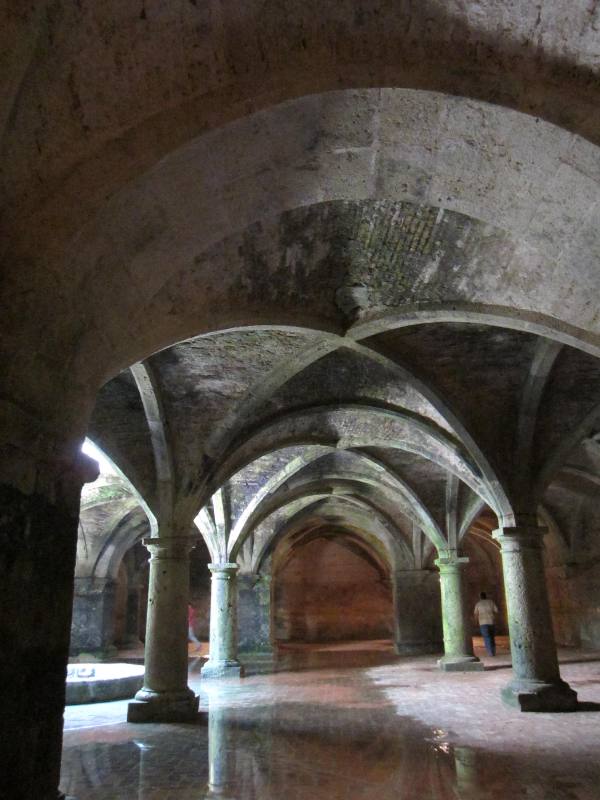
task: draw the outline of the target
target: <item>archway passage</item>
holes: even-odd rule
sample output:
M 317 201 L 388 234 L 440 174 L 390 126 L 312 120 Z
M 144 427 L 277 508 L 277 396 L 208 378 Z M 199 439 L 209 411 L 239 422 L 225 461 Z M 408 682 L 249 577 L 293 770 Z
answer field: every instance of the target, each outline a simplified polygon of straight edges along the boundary
M 273 600 L 274 636 L 276 643 L 325 643 L 351 641 L 387 640 L 391 643 L 393 631 L 393 614 L 392 591 L 389 569 L 368 546 L 350 534 L 325 530 L 292 546 L 287 553 L 280 555 L 276 549 L 273 559 Z M 284 549 L 285 541 L 278 549 Z
M 121 657 L 143 659 L 147 611 L 150 555 L 143 543 L 151 535 L 152 515 L 136 488 L 125 475 L 98 446 L 87 440 L 82 450 L 99 461 L 100 473 L 94 482 L 85 486 L 81 498 L 75 569 L 75 581 L 71 627 L 70 656 L 81 660 L 90 657 L 101 660 L 115 658 L 118 650 Z M 194 610 L 192 627 L 195 637 L 207 642 L 210 611 L 210 584 L 207 571 L 210 555 L 201 537 L 196 537 L 190 560 L 190 590 L 189 601 Z
M 494 618 L 494 626 L 498 653 L 507 653 L 509 649 L 508 628 L 508 616 L 503 577 L 501 549 L 493 537 L 493 531 L 499 527 L 496 516 L 489 508 L 485 508 L 471 524 L 462 540 L 462 551 L 469 560 L 465 572 L 465 598 L 475 645 L 475 652 L 481 656 L 484 652 L 484 643 L 479 625 L 474 614 L 474 609 L 482 591 L 496 606 L 497 612 Z

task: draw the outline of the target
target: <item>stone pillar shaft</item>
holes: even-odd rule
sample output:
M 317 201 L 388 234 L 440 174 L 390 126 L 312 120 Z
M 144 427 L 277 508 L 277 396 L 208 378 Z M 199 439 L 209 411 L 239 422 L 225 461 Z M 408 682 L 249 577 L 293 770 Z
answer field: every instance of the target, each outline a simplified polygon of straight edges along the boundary
M 1 772 L 0 795 L 4 797 L 43 800 L 56 800 L 64 795 L 59 792 L 65 688 L 72 609 L 80 492 L 83 484 L 95 480 L 98 474 L 98 464 L 83 454 L 65 456 L 65 461 L 27 461 L 25 457 L 14 465 L 25 475 L 37 475 L 35 488 L 18 478 L 14 483 L 0 482 L 0 580 L 2 588 L 0 607 L 0 641 L 3 647 L 0 662 L 0 684 L 3 688 L 0 718 L 0 756 Z M 12 478 L 13 455 L 3 460 L 5 480 Z
M 501 545 L 513 670 L 513 680 L 503 692 L 504 701 L 525 711 L 571 710 L 577 706 L 577 695 L 566 683 L 561 680 L 548 598 L 543 561 L 543 537 L 546 531 L 536 526 L 503 527 L 493 533 Z
M 187 633 L 187 609 L 189 590 L 189 552 L 196 541 L 190 537 L 164 536 L 143 541 L 151 552 L 146 637 L 144 686 L 138 693 L 134 702 L 129 704 L 128 721 L 132 722 L 185 720 L 197 716 L 198 700 L 187 686 L 188 664 Z
M 237 600 L 236 575 L 239 568 L 236 563 L 208 564 L 212 574 L 211 591 L 210 632 L 209 659 L 202 669 L 201 673 L 203 678 L 208 678 L 241 676 L 242 668 L 237 658 Z
M 445 656 L 438 662 L 441 669 L 448 671 L 472 671 L 483 670 L 483 665 L 474 654 L 468 614 L 463 583 L 463 570 L 468 562 L 468 558 L 459 556 L 455 553 L 448 553 L 440 556 L 436 563 L 440 571 L 440 578 Z

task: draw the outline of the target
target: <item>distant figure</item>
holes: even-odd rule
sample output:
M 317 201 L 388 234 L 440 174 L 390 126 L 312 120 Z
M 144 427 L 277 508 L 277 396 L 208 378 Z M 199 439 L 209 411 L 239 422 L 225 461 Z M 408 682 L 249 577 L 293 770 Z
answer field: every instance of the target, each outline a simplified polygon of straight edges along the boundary
M 188 604 L 188 640 L 192 642 L 196 645 L 196 649 L 199 650 L 201 647 L 201 643 L 196 636 L 195 631 L 195 623 L 197 615 L 196 609 L 190 604 Z
M 477 603 L 474 610 L 474 615 L 480 629 L 488 655 L 495 656 L 496 652 L 495 636 L 494 615 L 498 613 L 498 609 L 493 601 L 487 598 L 486 592 L 480 592 L 480 599 Z

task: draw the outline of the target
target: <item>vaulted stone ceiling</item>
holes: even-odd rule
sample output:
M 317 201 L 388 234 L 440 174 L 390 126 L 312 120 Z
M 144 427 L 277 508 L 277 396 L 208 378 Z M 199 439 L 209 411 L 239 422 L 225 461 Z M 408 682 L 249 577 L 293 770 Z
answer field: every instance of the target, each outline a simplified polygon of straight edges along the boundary
M 377 465 L 385 479 L 401 481 L 411 508 L 426 513 L 430 536 L 448 535 L 448 496 L 465 525 L 483 502 L 508 519 L 556 496 L 589 494 L 599 470 L 593 443 L 600 399 L 599 102 L 597 12 L 586 3 L 514 3 L 394 2 L 321 4 L 152 2 L 65 3 L 47 0 L 9 14 L 2 51 L 2 288 L 3 435 L 13 452 L 48 461 L 77 446 L 86 431 L 113 456 L 160 522 L 171 517 L 185 527 L 218 490 L 233 497 L 252 469 L 275 482 L 260 503 L 271 503 L 283 492 L 275 477 L 294 460 L 309 492 L 327 477 L 329 494 L 355 498 L 386 493 L 343 475 L 342 452 L 351 453 L 365 475 Z M 321 473 L 333 450 L 339 459 L 335 469 Z M 31 470 L 18 468 L 17 482 L 27 481 Z M 227 523 L 234 528 L 247 496 Z
M 175 517 L 184 528 L 206 507 L 197 521 L 215 556 L 235 558 L 255 569 L 283 536 L 338 527 L 381 542 L 392 564 L 422 564 L 433 547 L 456 546 L 485 506 L 508 519 L 510 515 L 544 513 L 569 537 L 563 518 L 586 502 L 594 480 L 600 481 L 599 461 L 590 442 L 600 418 L 600 368 L 595 357 L 531 333 L 478 323 L 442 322 L 401 327 L 369 338 L 360 344 L 326 333 L 276 329 L 234 330 L 181 342 L 146 361 L 162 411 L 161 421 L 172 456 Z M 158 517 L 159 501 L 151 467 L 153 448 L 150 428 L 132 376 L 126 371 L 108 383 L 99 394 L 89 433 L 128 474 Z M 211 495 L 218 490 L 220 511 L 216 513 Z M 592 453 L 582 467 L 580 453 Z

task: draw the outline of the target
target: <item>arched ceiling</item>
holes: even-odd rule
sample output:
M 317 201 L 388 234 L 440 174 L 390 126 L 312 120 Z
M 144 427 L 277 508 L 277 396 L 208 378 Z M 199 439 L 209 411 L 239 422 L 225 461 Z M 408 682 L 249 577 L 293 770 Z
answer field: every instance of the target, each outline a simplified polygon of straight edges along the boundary
M 297 553 L 298 549 L 318 539 L 332 541 L 358 555 L 369 563 L 377 572 L 382 580 L 390 580 L 390 575 L 393 565 L 390 561 L 389 554 L 380 546 L 380 542 L 376 541 L 366 533 L 351 526 L 339 527 L 323 519 L 317 524 L 311 525 L 309 521 L 305 521 L 306 526 L 299 529 L 295 527 L 285 531 L 278 543 L 278 547 L 274 553 L 272 568 L 274 574 L 283 569 L 292 557 Z
M 367 339 L 357 350 L 328 333 L 267 329 L 238 330 L 180 343 L 146 361 L 164 418 L 162 424 L 172 454 L 176 525 L 185 529 L 217 489 L 219 513 L 211 511 L 198 525 L 209 538 L 213 558 L 244 558 L 247 539 L 251 552 L 260 553 L 303 508 L 338 497 L 347 515 L 352 502 L 374 516 L 400 547 L 422 557 L 423 543 L 413 540 L 413 528 L 436 549 L 456 548 L 482 508 L 490 505 L 505 522 L 523 513 L 533 515 L 548 495 L 535 492 L 547 463 L 555 459 L 550 485 L 568 479 L 589 489 L 600 464 L 590 456 L 577 467 L 578 453 L 594 453 L 590 413 L 595 395 L 596 358 L 567 346 L 555 345 L 534 333 L 472 323 L 445 322 L 407 326 Z M 132 382 L 125 374 L 110 381 L 100 395 L 92 420 L 98 440 L 106 427 L 105 447 L 117 462 L 121 450 L 140 475 L 149 468 L 152 445 L 149 429 L 144 438 L 142 404 L 132 400 Z M 566 446 L 585 422 L 588 430 L 579 447 Z M 504 512 L 498 486 L 504 490 L 508 506 Z M 147 486 L 148 497 L 158 498 L 151 481 Z M 578 375 L 587 390 L 577 393 Z
M 556 337 L 598 352 L 597 292 L 598 170 L 592 144 L 528 115 L 471 100 L 404 89 L 377 89 L 306 96 L 250 115 L 193 139 L 105 197 L 94 214 L 87 213 L 62 242 L 58 215 L 68 214 L 72 226 L 84 205 L 62 204 L 45 221 L 29 219 L 26 231 L 19 231 L 25 218 L 7 213 L 6 288 L 12 297 L 2 321 L 9 351 L 22 353 L 22 360 L 8 371 L 9 386 L 35 409 L 41 383 L 55 399 L 66 387 L 82 413 L 100 384 L 124 367 L 187 336 L 241 325 L 273 323 L 344 333 L 356 327 L 357 335 L 389 313 L 406 318 L 427 311 L 496 314 L 519 327 L 539 326 Z
M 598 190 L 596 165 L 585 157 L 588 145 L 559 129 L 514 112 L 459 99 L 400 90 L 384 90 L 304 98 L 249 117 L 208 135 L 164 159 L 136 183 L 126 185 L 78 235 L 69 254 L 69 280 L 64 292 L 79 288 L 78 309 L 85 311 L 94 296 L 89 316 L 120 359 L 121 367 L 185 335 L 256 321 L 317 325 L 340 331 L 387 308 L 463 303 L 477 311 L 480 307 L 517 309 L 525 320 L 558 318 L 581 339 L 597 346 L 598 318 L 589 293 L 597 289 L 595 269 Z M 568 207 L 556 201 L 556 192 L 568 193 Z M 537 291 L 543 274 L 546 292 Z M 84 358 L 86 340 L 78 344 Z M 487 264 L 496 266 L 491 277 Z
M 379 561 L 386 565 L 387 571 L 403 567 L 414 568 L 415 562 L 409 536 L 401 521 L 395 526 L 374 511 L 369 505 L 343 495 L 314 496 L 307 495 L 303 498 L 292 501 L 287 509 L 280 509 L 260 523 L 235 555 L 244 570 L 254 572 L 264 569 L 275 554 L 279 561 L 296 546 L 310 539 L 334 533 L 350 537 L 378 556 Z
M 537 6 L 525 3 L 397 2 L 383 0 L 363 6 L 347 0 L 331 6 L 308 2 L 301 7 L 289 0 L 275 4 L 220 2 L 192 3 L 181 0 L 168 4 L 107 0 L 102 6 L 45 1 L 7 14 L 3 30 L 3 116 L 0 121 L 5 153 L 12 156 L 8 184 L 11 196 L 24 196 L 35 168 L 47 192 L 69 171 L 73 180 L 87 180 L 94 159 L 113 162 L 111 174 L 103 176 L 105 190 L 147 168 L 179 144 L 246 112 L 301 95 L 354 86 L 407 86 L 441 91 L 500 103 L 550 120 L 593 139 L 597 136 L 597 12 L 585 2 L 559 2 Z
M 0 50 L 0 228 L 2 272 L 0 443 L 8 446 L 5 470 L 14 483 L 33 479 L 14 454 L 32 454 L 44 463 L 89 432 L 127 474 L 163 530 L 186 529 L 202 507 L 220 553 L 244 512 L 295 515 L 300 496 L 284 504 L 285 482 L 295 481 L 320 502 L 345 479 L 343 505 L 360 507 L 377 495 L 382 516 L 414 520 L 418 504 L 452 547 L 481 503 L 490 505 L 505 524 L 535 512 L 547 498 L 586 495 L 599 473 L 589 445 L 600 427 L 600 218 L 599 103 L 597 13 L 588 3 L 394 2 L 315 4 L 152 2 L 69 3 L 47 0 L 5 15 Z

